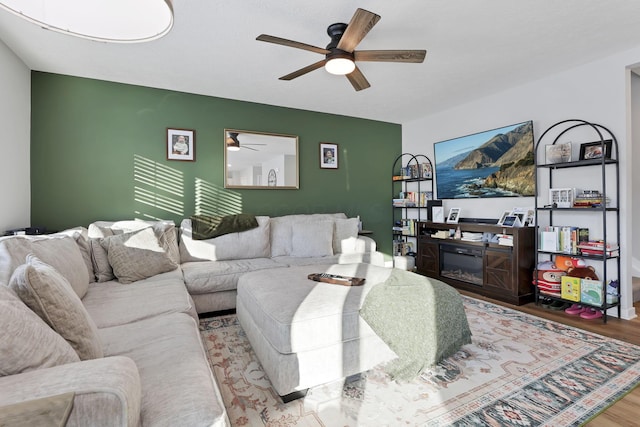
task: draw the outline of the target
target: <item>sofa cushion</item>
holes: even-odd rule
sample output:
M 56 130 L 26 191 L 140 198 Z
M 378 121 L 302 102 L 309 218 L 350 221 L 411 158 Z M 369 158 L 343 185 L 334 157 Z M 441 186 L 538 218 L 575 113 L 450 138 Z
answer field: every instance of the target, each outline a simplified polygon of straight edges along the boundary
M 78 297 L 82 298 L 85 294 L 89 283 L 89 275 L 80 250 L 73 237 L 62 235 L 60 236 L 16 236 L 6 239 L 0 240 L 0 282 L 7 284 L 14 270 L 26 262 L 27 255 L 31 253 L 57 270 L 69 283 Z
M 66 279 L 52 267 L 30 254 L 27 258 L 26 263 L 16 269 L 10 281 L 10 286 L 22 300 L 30 308 L 54 330 L 62 336 L 76 351 L 81 360 L 98 358 L 103 356 L 101 343 L 97 334 L 97 328 L 79 299 Z
M 69 344 L 58 334 L 54 331 L 19 299 L 9 287 L 0 285 L 0 342 L 0 376 L 12 375 L 32 370 L 80 361 L 78 355 Z
M 347 219 L 334 219 L 333 247 L 333 251 L 335 254 L 342 253 L 351 253 L 355 252 L 357 237 L 358 239 L 359 224 L 360 222 L 358 218 L 349 218 Z
M 320 221 L 339 219 L 345 219 L 348 217 L 343 213 L 328 213 L 326 214 L 295 214 L 271 218 L 271 256 L 273 257 L 294 255 L 292 248 L 293 229 L 309 223 Z
M 236 289 L 238 278 L 247 272 L 275 268 L 287 267 L 269 258 L 258 258 L 254 259 L 220 261 L 188 262 L 181 265 L 184 277 L 184 282 L 189 293 L 195 295 Z
M 299 257 L 321 257 L 333 255 L 333 236 L 334 224 L 333 220 L 323 220 L 304 223 L 301 222 L 294 224 L 292 232 L 292 256 Z
M 140 280 L 133 285 L 125 285 L 116 281 L 90 284 L 86 297 L 81 301 L 94 322 L 99 329 L 138 321 L 156 316 L 179 312 L 188 314 L 196 318 L 197 316 L 193 302 L 185 286 L 180 268 L 170 272 L 160 274 L 147 279 Z
M 74 228 L 68 229 L 54 234 L 53 236 L 63 236 L 61 235 L 71 236 L 75 241 L 79 248 L 89 276 L 89 284 L 96 281 L 93 265 L 90 242 L 88 236 L 88 230 L 84 227 L 76 227 Z
M 143 424 L 147 426 L 223 426 L 228 424 L 225 408 L 220 393 L 209 366 L 196 321 L 185 314 L 175 313 L 100 330 L 100 335 L 105 345 L 105 354 L 109 356 L 125 356 L 133 359 L 139 370 L 142 388 L 141 417 Z
M 181 224 L 180 243 L 180 250 L 181 262 L 200 261 L 210 261 L 264 258 L 268 258 L 271 252 L 270 247 L 270 222 L 268 216 L 256 216 L 259 226 L 247 231 L 228 234 L 207 240 L 194 240 L 192 236 L 191 219 L 184 219 Z
M 103 238 L 100 243 L 103 248 L 107 250 L 108 260 L 119 282 L 126 284 L 176 269 L 179 265 L 172 261 L 161 245 L 152 227 L 148 227 L 137 231 L 114 235 Z

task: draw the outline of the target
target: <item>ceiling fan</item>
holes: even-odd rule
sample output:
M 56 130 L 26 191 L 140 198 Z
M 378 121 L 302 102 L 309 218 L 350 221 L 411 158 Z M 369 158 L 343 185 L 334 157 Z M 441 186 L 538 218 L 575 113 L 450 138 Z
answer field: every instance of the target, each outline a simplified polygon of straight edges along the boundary
M 256 151 L 260 150 L 248 146 L 250 145 L 257 146 L 263 146 L 267 144 L 255 143 L 244 143 L 241 145 L 238 138 L 239 132 L 228 132 L 228 136 L 226 140 L 226 144 L 227 150 L 232 151 L 238 151 L 242 148 L 251 150 Z
M 336 23 L 329 26 L 327 32 L 332 40 L 325 49 L 303 43 L 264 34 L 258 36 L 256 40 L 302 49 L 325 55 L 325 59 L 278 78 L 282 80 L 291 80 L 301 76 L 324 66 L 329 73 L 341 75 L 345 75 L 356 91 L 368 88 L 370 84 L 355 63 L 356 61 L 423 63 L 427 50 L 367 50 L 355 51 L 356 47 L 373 27 L 382 18 L 378 15 L 358 7 L 349 24 Z

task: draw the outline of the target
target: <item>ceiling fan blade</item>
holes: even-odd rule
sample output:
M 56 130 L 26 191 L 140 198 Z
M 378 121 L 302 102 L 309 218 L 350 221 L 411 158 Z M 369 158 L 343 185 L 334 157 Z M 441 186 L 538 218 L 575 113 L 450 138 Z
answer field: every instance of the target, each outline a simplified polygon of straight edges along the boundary
M 360 69 L 356 66 L 355 70 L 351 73 L 346 75 L 346 76 L 356 91 L 359 91 L 370 87 L 370 84 L 363 74 Z
M 323 67 L 326 62 L 326 58 L 322 60 L 286 75 L 279 78 L 281 80 L 291 80 L 301 76 L 317 69 Z
M 260 34 L 256 39 L 256 40 L 297 48 L 321 54 L 327 54 L 330 52 L 326 49 L 322 48 L 282 38 L 268 35 L 264 34 Z
M 248 147 L 245 145 L 247 144 L 241 146 L 241 148 L 242 148 L 254 151 L 260 151 L 254 148 Z
M 373 27 L 381 18 L 379 15 L 360 8 L 358 8 L 354 14 L 339 42 L 337 48 L 351 53 Z
M 426 54 L 426 50 L 367 50 L 363 51 L 354 51 L 354 57 L 356 61 L 390 62 L 421 63 L 424 61 Z

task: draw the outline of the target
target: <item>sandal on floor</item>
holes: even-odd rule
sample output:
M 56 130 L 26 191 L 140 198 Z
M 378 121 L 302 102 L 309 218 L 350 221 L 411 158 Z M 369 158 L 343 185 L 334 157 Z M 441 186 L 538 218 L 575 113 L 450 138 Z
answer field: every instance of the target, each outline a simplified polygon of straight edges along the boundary
M 564 310 L 570 307 L 570 304 L 559 300 L 555 300 L 550 304 L 547 307 L 553 310 Z
M 569 314 L 570 315 L 579 315 L 585 311 L 586 311 L 586 308 L 578 304 L 574 304 L 569 307 L 570 308 L 565 309 L 565 313 Z
M 602 317 L 603 315 L 601 311 L 593 308 L 586 308 L 581 314 L 580 312 L 580 317 L 586 319 L 597 319 Z

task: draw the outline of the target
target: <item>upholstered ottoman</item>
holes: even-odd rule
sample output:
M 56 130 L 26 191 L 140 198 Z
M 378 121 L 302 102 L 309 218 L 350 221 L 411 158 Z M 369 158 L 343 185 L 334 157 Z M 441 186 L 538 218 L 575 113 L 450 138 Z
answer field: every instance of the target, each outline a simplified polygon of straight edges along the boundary
M 396 356 L 359 315 L 359 310 L 369 289 L 389 278 L 391 269 L 365 264 L 345 264 L 341 265 L 316 265 L 257 271 L 245 274 L 239 280 L 237 290 L 237 316 L 255 352 L 277 393 L 286 401 L 300 396 L 310 387 L 340 379 L 369 369 Z M 308 274 L 321 272 L 366 278 L 365 285 L 351 287 L 307 280 Z

